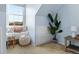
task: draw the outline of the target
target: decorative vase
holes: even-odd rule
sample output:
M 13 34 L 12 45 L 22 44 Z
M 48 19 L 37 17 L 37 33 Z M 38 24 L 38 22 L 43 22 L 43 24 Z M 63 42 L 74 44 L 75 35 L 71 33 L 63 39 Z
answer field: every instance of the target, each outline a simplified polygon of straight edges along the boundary
M 75 33 L 72 33 L 72 34 L 73 39 L 76 35 Z

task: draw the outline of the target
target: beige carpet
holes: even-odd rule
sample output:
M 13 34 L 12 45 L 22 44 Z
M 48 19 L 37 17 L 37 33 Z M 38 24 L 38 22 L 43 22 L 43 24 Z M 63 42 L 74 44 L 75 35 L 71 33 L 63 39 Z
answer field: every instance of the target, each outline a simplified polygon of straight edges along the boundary
M 7 49 L 7 53 L 10 54 L 72 54 L 69 52 L 65 52 L 64 50 L 64 46 L 58 44 L 52 43 L 48 43 L 50 44 L 46 44 L 35 47 L 33 47 L 30 45 L 25 47 L 21 47 L 18 45 L 17 45 L 13 48 L 11 48 Z

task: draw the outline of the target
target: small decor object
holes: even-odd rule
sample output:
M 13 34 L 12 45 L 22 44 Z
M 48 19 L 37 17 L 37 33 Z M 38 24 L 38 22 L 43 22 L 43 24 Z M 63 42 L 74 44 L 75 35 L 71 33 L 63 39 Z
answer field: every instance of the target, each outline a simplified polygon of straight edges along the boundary
M 49 24 L 48 29 L 51 34 L 54 35 L 53 40 L 53 41 L 57 42 L 57 37 L 56 39 L 57 33 L 61 33 L 62 31 L 60 28 L 61 22 L 62 21 L 58 20 L 58 14 L 57 12 L 54 18 L 51 13 L 48 14 L 49 20 Z
M 71 26 L 72 37 L 75 37 L 76 36 L 77 28 L 76 26 Z

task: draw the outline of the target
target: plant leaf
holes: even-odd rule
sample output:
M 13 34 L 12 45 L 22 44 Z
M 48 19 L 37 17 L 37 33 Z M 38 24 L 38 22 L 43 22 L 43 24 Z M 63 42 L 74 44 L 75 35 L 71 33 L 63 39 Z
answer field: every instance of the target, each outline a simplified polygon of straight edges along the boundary
M 59 21 L 57 26 L 59 29 L 61 22 L 61 21 Z
M 57 12 L 54 19 L 54 23 L 57 28 L 59 27 L 59 23 L 57 19 L 58 19 L 58 15 Z
M 57 32 L 60 33 L 64 31 L 60 30 Z
M 53 18 L 51 14 L 49 12 L 48 17 L 49 17 L 51 22 L 53 22 Z
M 50 22 L 49 24 L 52 29 L 53 27 L 51 23 Z
M 59 30 L 59 29 L 61 22 L 62 21 L 58 21 L 58 16 L 57 12 L 54 19 L 50 13 L 49 12 L 48 16 L 51 22 L 49 22 L 49 26 L 48 27 L 49 32 L 53 35 L 57 33 L 61 33 L 62 31 L 63 30 Z
M 62 24 L 61 23 L 61 21 L 59 21 L 58 25 Z
M 56 12 L 55 19 L 56 20 L 57 20 L 58 14 Z
M 49 31 L 52 35 L 56 33 L 56 27 L 52 26 L 49 22 L 50 27 L 49 25 L 48 29 Z

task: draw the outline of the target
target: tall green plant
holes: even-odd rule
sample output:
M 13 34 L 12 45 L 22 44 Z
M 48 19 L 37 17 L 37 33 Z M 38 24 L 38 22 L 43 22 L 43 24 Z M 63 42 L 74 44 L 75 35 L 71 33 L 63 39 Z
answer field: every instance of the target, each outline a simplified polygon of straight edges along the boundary
M 61 21 L 58 20 L 58 16 L 57 12 L 54 18 L 50 12 L 48 15 L 50 22 L 49 20 L 49 24 L 48 29 L 51 34 L 55 36 L 54 37 L 53 40 L 57 40 L 56 37 L 57 33 L 61 33 L 63 31 L 60 29 Z

